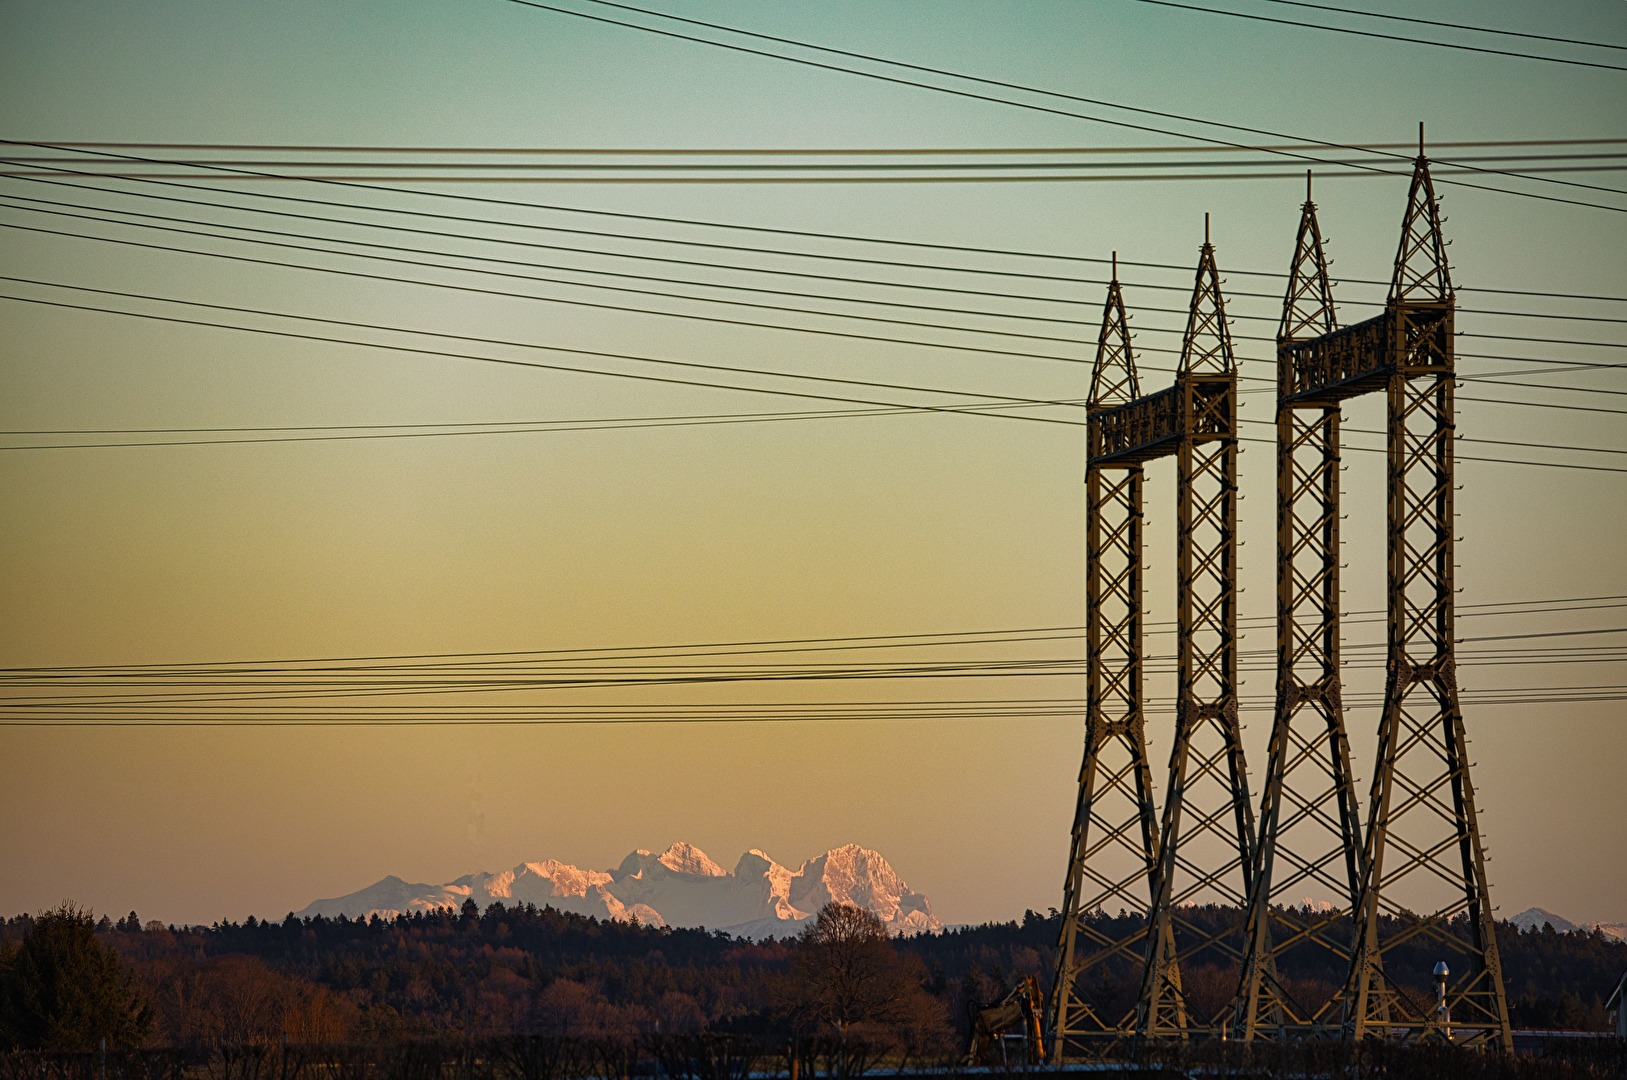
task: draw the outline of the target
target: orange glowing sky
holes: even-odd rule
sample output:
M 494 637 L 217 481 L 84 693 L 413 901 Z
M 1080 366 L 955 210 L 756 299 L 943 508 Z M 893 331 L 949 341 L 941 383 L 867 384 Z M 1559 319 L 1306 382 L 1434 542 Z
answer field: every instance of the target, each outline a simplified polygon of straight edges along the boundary
M 107 665 L 588 648 L 1072 626 L 1082 623 L 1082 440 L 1079 428 L 941 413 L 764 423 L 334 442 L 37 450 L 0 437 L 0 666 Z M 606 868 L 630 850 L 690 840 L 728 867 L 749 846 L 792 864 L 850 840 L 880 850 L 948 923 L 1003 919 L 1059 904 L 1082 737 L 1078 712 L 1014 720 L 516 727 L 0 728 L 0 914 L 74 901 L 178 922 L 279 915 L 391 874 L 429 883 L 545 857 Z M 138 5 L 14 0 L 0 11 L 0 133 L 13 140 L 426 146 L 827 147 L 1142 146 L 1171 139 L 714 50 L 492 0 L 235 5 L 173 0 Z M 683 6 L 691 16 L 1141 106 L 1341 141 L 1406 141 L 1422 118 L 1437 140 L 1603 138 L 1624 134 L 1620 74 L 1259 27 L 1120 1 L 703 2 Z M 6 431 L 452 422 L 709 414 L 842 406 L 314 343 L 0 300 L 0 418 Z M 1223 268 L 1241 333 L 1270 335 L 1278 280 L 1291 252 L 1301 180 L 1162 183 L 465 185 L 441 190 L 583 208 L 935 243 L 1192 265 L 1208 211 Z M 1051 399 L 1084 396 L 1085 366 L 600 310 L 211 260 L 5 228 L 3 275 L 476 336 Z M 1619 788 L 1627 741 L 1619 699 L 1467 708 L 1495 899 L 1505 915 L 1538 904 L 1575 919 L 1627 920 Z M 1626 595 L 1627 473 L 1463 461 L 1459 498 L 1462 604 Z M 1444 187 L 1459 285 L 1627 296 L 1627 216 L 1615 212 Z M 1078 677 L 1051 677 L 573 691 L 560 702 L 641 705 L 1079 696 Z M 1600 395 L 1510 386 L 1499 396 L 1619 410 L 1591 412 L 1465 402 L 1459 436 L 1622 448 L 1620 370 L 1552 377 Z M 1340 277 L 1387 277 L 1407 181 L 1330 178 L 1316 189 Z M 1349 608 L 1382 604 L 1382 458 L 1352 451 L 1346 476 Z M 1622 363 L 1618 324 L 1462 314 L 1460 329 L 1538 338 L 1479 351 Z M 1251 442 L 1242 457 L 1243 616 L 1272 613 L 1272 450 Z M 1627 41 L 1622 5 L 1437 2 L 1434 17 Z M 1139 270 L 1125 287 L 1149 367 L 1178 345 L 1180 293 L 1191 272 Z M 1468 688 L 1621 685 L 1617 662 L 1464 667 Z M 1170 619 L 1170 470 L 1154 469 L 1149 491 L 1151 619 Z M 1627 620 L 1609 608 L 1464 620 L 1465 636 L 1614 628 Z M 1079 302 L 1067 336 L 1093 340 L 1101 286 L 1062 279 L 1043 288 Z M 1362 793 L 1371 774 L 1375 708 L 1349 714 Z M 1522 297 L 1508 309 L 1627 316 L 1627 306 Z M 1377 290 L 1347 284 L 1338 291 L 1347 322 L 1376 310 Z M 1268 343 L 1239 340 L 1244 374 L 1272 375 Z M 984 652 L 1077 658 L 1076 638 Z M 1257 774 L 1270 712 L 1254 708 L 1247 736 Z M 853 245 L 757 237 L 771 246 L 843 253 Z M 6 296 L 63 299 L 62 291 L 5 281 Z M 1378 401 L 1350 408 L 1351 428 L 1381 425 Z M 1153 716 L 1154 761 L 1168 753 L 1168 717 Z M 1245 395 L 1244 418 L 1269 418 L 1269 394 Z M 1620 467 L 1620 456 L 1553 453 L 1562 460 Z M 1050 263 L 1048 273 L 1096 278 L 1101 267 Z M 1268 699 L 1270 671 L 1254 671 L 1245 694 Z M 1034 269 L 1036 261 L 978 256 L 979 266 Z M 648 227 L 664 236 L 715 237 L 699 227 Z M 0 195 L 39 194 L 17 178 L 0 178 Z M 1242 648 L 1269 649 L 1271 629 L 1253 628 Z M 1378 671 L 1353 676 L 1353 693 L 1378 689 Z M 0 222 L 40 223 L 7 201 Z M 1377 625 L 1351 625 L 1350 642 L 1377 640 Z M 1466 372 L 1504 370 L 1508 362 L 1475 358 Z M 1048 348 L 1088 361 L 1088 343 Z M 1619 173 L 1577 176 L 1620 187 Z

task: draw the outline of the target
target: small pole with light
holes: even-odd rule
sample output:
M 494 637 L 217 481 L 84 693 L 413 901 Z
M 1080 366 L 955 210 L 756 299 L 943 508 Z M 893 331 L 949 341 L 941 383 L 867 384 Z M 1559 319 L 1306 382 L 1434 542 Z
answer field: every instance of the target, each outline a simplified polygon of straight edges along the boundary
M 1435 965 L 1433 972 L 1436 978 L 1437 990 L 1436 1019 L 1449 1042 L 1452 1038 L 1450 1009 L 1447 1000 L 1447 982 L 1449 974 L 1449 968 L 1445 961 L 1440 961 Z

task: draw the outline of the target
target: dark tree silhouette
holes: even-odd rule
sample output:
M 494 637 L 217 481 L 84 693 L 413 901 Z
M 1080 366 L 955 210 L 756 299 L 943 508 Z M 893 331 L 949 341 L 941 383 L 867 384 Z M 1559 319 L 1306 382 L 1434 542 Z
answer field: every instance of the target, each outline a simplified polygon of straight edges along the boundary
M 92 914 L 67 902 L 40 915 L 19 947 L 0 957 L 0 1047 L 77 1051 L 96 1049 L 104 1038 L 109 1049 L 133 1048 L 144 1041 L 152 1016 L 118 954 L 98 941 Z
M 884 924 L 874 913 L 859 907 L 835 902 L 825 905 L 799 936 L 793 959 L 791 985 L 794 1004 L 804 1019 L 822 1025 L 848 1026 L 865 1023 L 892 1025 L 916 1019 L 925 971 L 918 959 L 899 955 Z

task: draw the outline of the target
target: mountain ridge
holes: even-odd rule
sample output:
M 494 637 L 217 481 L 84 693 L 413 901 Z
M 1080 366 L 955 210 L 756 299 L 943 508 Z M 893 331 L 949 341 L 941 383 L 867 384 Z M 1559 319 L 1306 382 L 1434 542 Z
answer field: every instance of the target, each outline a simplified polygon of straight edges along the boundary
M 1541 907 L 1531 907 L 1511 917 L 1507 921 L 1526 931 L 1540 930 L 1544 925 L 1551 926 L 1554 931 L 1561 933 L 1582 931 L 1597 932 L 1618 940 L 1627 941 L 1627 923 L 1614 923 L 1598 920 L 1574 922 Z
M 521 863 L 507 870 L 467 874 L 440 885 L 410 883 L 392 875 L 354 893 L 314 901 L 294 914 L 298 917 L 390 918 L 400 914 L 458 907 L 471 899 L 482 909 L 493 903 L 530 903 L 594 917 L 654 926 L 704 927 L 755 939 L 793 936 L 828 901 L 850 903 L 873 911 L 895 936 L 938 931 L 943 927 L 926 896 L 909 888 L 880 853 L 850 843 L 805 860 L 794 872 L 755 847 L 742 854 L 733 871 L 726 870 L 694 845 L 679 840 L 660 853 L 637 848 L 610 871 L 585 869 L 551 859 Z

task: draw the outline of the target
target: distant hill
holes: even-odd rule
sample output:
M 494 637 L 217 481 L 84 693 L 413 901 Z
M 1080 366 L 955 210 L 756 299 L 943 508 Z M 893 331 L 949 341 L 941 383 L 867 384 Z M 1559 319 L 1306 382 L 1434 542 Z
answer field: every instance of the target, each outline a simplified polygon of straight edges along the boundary
M 1545 924 L 1550 926 L 1557 932 L 1571 932 L 1582 928 L 1581 927 L 1545 909 L 1538 907 L 1531 907 L 1511 917 L 1508 921 L 1522 930 L 1540 930 Z
M 840 901 L 873 911 L 897 935 L 942 930 L 926 896 L 910 889 L 880 853 L 850 843 L 804 862 L 794 872 L 756 848 L 743 854 L 730 873 L 693 845 L 679 841 L 658 855 L 643 849 L 631 853 L 612 871 L 587 870 L 553 860 L 524 863 L 502 872 L 469 874 L 441 885 L 411 884 L 393 875 L 352 894 L 316 901 L 295 914 L 300 917 L 392 917 L 398 914 L 459 907 L 471 899 L 482 909 L 493 903 L 531 903 L 577 914 L 656 927 L 705 927 L 755 939 L 790 937 L 827 902 Z
M 1556 932 L 1595 931 L 1618 940 L 1627 941 L 1627 923 L 1611 923 L 1600 921 L 1573 922 L 1540 907 L 1532 907 L 1513 916 L 1508 921 L 1523 930 L 1540 930 L 1544 924 L 1551 926 Z

